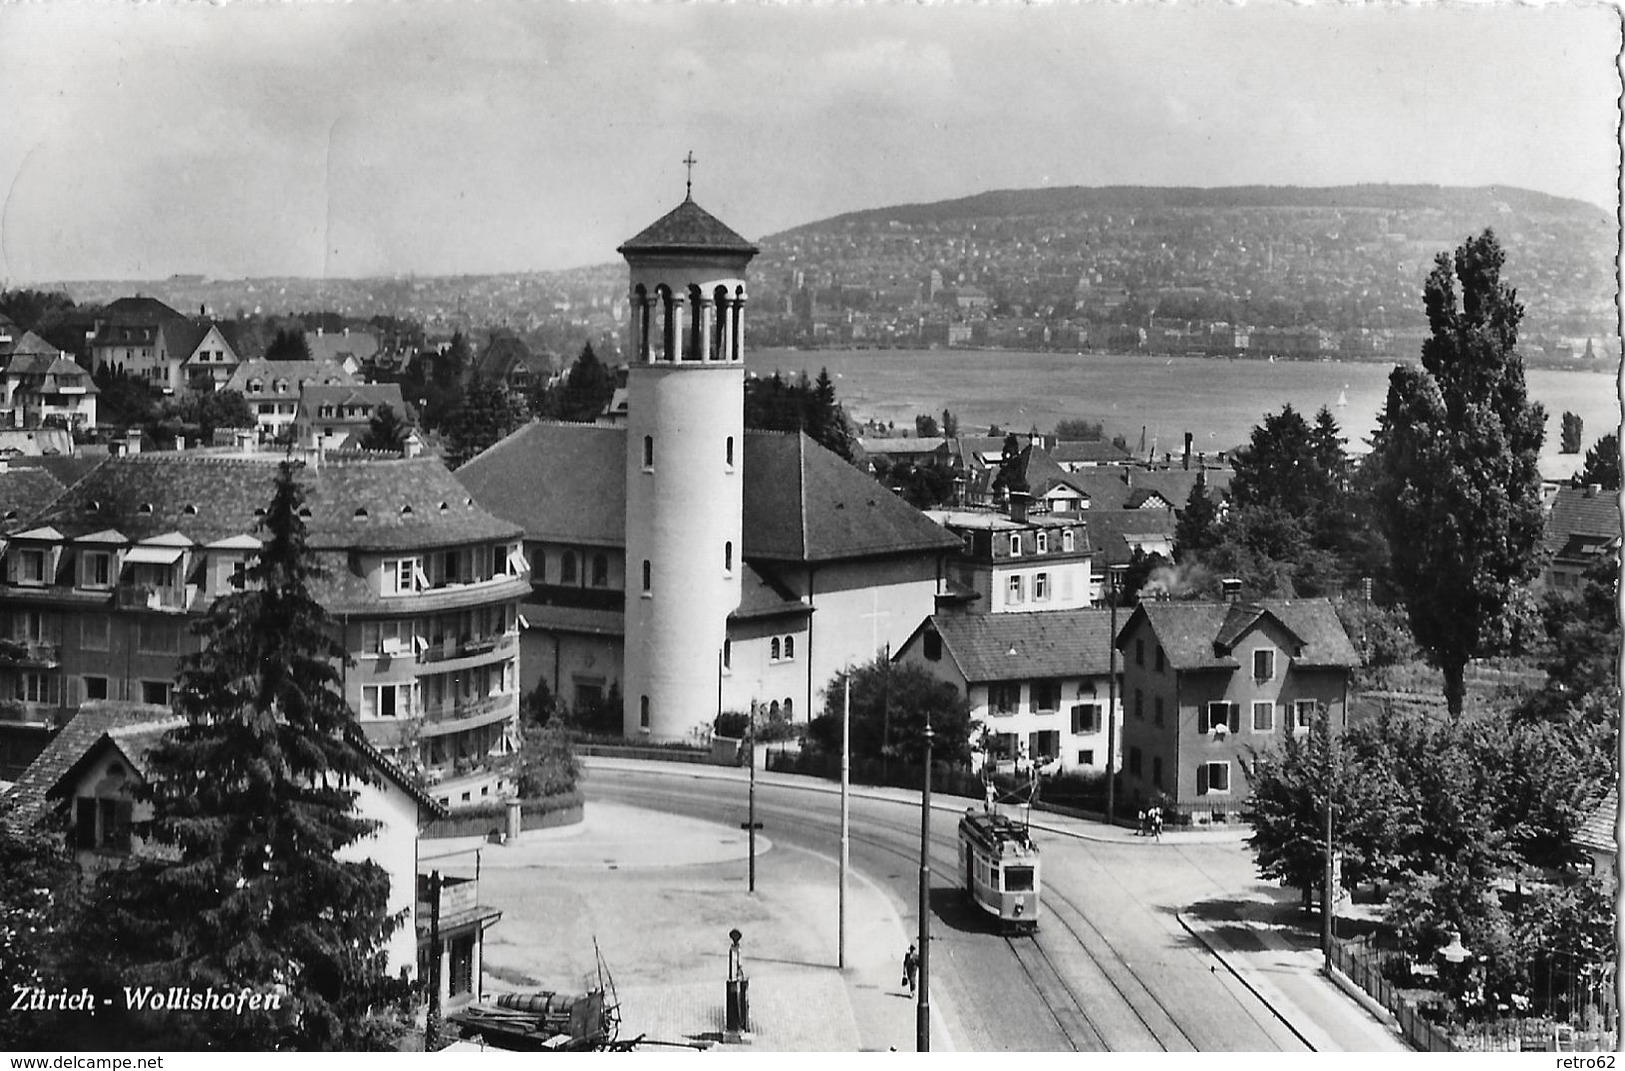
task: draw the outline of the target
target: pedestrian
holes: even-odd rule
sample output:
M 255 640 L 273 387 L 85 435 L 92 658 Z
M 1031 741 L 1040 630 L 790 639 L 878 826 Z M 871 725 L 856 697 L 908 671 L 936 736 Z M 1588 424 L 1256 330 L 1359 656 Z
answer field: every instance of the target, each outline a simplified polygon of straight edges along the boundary
M 1160 836 L 1162 831 L 1163 821 L 1160 807 L 1151 809 L 1151 827 L 1153 836 L 1160 842 Z
M 919 966 L 919 958 L 915 944 L 911 943 L 902 960 L 903 975 L 902 983 L 906 985 L 911 997 L 915 995 L 917 974 Z
M 1147 812 L 1142 808 L 1138 813 L 1138 825 L 1136 831 L 1136 835 L 1144 835 L 1148 829 L 1147 820 Z

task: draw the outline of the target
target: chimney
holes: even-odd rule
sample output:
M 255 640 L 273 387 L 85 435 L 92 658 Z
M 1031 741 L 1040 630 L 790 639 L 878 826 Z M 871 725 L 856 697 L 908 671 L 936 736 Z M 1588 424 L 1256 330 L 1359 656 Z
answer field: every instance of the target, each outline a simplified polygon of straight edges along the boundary
M 1601 485 L 1596 483 L 1586 485 L 1585 494 L 1585 498 L 1594 498 L 1598 496 L 1602 489 Z
M 1184 435 L 1183 464 L 1183 469 L 1188 471 L 1191 457 L 1192 440 L 1193 438 L 1192 433 L 1186 431 Z
M 1232 603 L 1238 600 L 1241 592 L 1242 582 L 1239 578 L 1226 578 L 1220 581 L 1224 600 Z
M 126 456 L 134 456 L 141 453 L 142 443 L 142 435 L 139 429 L 130 429 L 126 431 L 124 452 Z
M 1026 523 L 1028 519 L 1029 502 L 1030 496 L 1027 491 L 1016 490 L 1012 489 L 1008 492 L 1010 517 L 1016 523 Z

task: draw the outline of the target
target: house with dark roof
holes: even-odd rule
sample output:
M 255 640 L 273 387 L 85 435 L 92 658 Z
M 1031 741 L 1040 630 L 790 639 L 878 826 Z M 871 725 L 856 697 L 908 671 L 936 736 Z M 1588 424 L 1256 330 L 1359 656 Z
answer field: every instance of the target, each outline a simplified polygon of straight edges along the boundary
M 972 717 L 985 731 L 984 761 L 1052 772 L 1106 769 L 1111 716 L 1121 725 L 1122 698 L 1112 705 L 1110 611 L 1077 608 L 1037 614 L 937 614 L 923 622 L 898 649 L 893 661 L 917 666 L 957 687 L 969 700 Z
M 178 361 L 177 388 L 194 393 L 208 393 L 223 390 L 240 363 L 232 326 L 208 321 L 187 321 L 170 321 L 164 327 L 164 343 L 167 352 Z
M 410 423 L 410 414 L 403 400 L 399 383 L 325 385 L 311 383 L 302 388 L 294 426 L 296 442 L 307 447 L 325 450 L 336 449 L 353 437 L 363 436 L 369 431 L 372 420 L 384 406 L 390 407 L 403 424 Z
M 48 355 L 18 353 L 12 357 L 0 375 L 7 410 L 13 427 L 32 428 L 58 426 L 72 430 L 95 428 L 97 421 L 97 399 L 99 389 L 80 365 L 64 354 Z
M 306 333 L 305 340 L 312 360 L 335 364 L 343 368 L 352 376 L 359 376 L 364 366 L 376 356 L 380 348 L 377 336 L 369 332 L 356 330 L 346 327 L 336 332 L 328 332 L 319 326 L 314 334 Z
M 156 298 L 137 296 L 116 299 L 103 308 L 89 326 L 91 367 L 95 371 L 111 368 L 143 380 L 166 393 L 172 393 L 181 386 L 180 365 L 188 354 L 172 353 L 172 343 L 178 347 L 193 340 L 191 324 L 187 317 Z M 168 332 L 169 325 L 182 325 L 174 335 Z
M 425 774 L 438 800 L 451 807 L 500 799 L 515 787 L 511 759 L 518 744 L 518 603 L 530 589 L 517 527 L 480 509 L 437 459 L 326 461 L 301 473 L 307 539 L 322 571 L 312 582 L 314 593 L 337 620 L 350 663 L 343 672 L 343 691 L 366 738 L 394 759 Z M 260 545 L 256 532 L 273 490 L 277 455 L 223 456 L 191 452 L 142 454 L 107 459 L 9 537 L 0 597 L 0 694 L 0 735 L 35 745 L 84 702 L 103 698 L 168 704 L 181 657 L 198 647 L 190 627 L 217 597 L 234 590 Z
M 1213 602 L 1141 600 L 1120 629 L 1115 643 L 1122 654 L 1124 789 L 1135 806 L 1157 803 L 1197 823 L 1238 820 L 1250 795 L 1249 773 L 1257 754 L 1275 746 L 1289 734 L 1310 732 L 1318 710 L 1325 709 L 1334 732 L 1347 726 L 1349 677 L 1361 662 L 1328 599 Z
M 1606 555 L 1618 555 L 1621 543 L 1621 508 L 1619 491 L 1605 491 L 1598 485 L 1559 488 L 1550 505 L 1544 532 L 1548 560 L 1540 579 L 1543 586 L 1553 589 L 1577 590 L 1583 586 L 1585 573 Z
M 8 535 L 23 528 L 29 519 L 43 510 L 65 490 L 64 484 L 45 468 L 13 466 L 7 459 L 0 457 L 0 535 Z
M 306 386 L 356 385 L 358 381 L 351 373 L 332 361 L 272 361 L 253 359 L 240 363 L 227 382 L 226 388 L 242 394 L 255 415 L 259 440 L 263 443 L 290 434 L 297 418 L 301 394 Z
M 741 599 L 728 618 L 722 659 L 722 710 L 781 709 L 803 719 L 820 708 L 822 689 L 837 670 L 900 643 L 934 608 L 943 558 L 957 552 L 961 541 L 804 434 L 748 431 L 740 451 L 743 503 Z M 620 654 L 627 642 L 623 612 L 627 591 L 625 494 L 627 435 L 626 427 L 532 421 L 457 470 L 456 476 L 483 507 L 523 528 L 534 590 L 524 609 L 524 691 L 540 679 L 567 702 L 588 703 L 622 685 Z
M 1097 603 L 1099 591 L 1093 582 L 1092 553 L 1087 526 L 1082 514 L 1030 513 L 1024 509 L 1025 495 L 1013 494 L 1015 505 L 1007 510 L 966 508 L 926 510 L 925 515 L 962 540 L 959 553 L 950 558 L 948 568 L 952 590 L 945 599 L 972 614 L 1026 613 L 1079 609 Z
M 141 856 L 164 856 L 166 848 L 144 842 L 131 827 L 152 817 L 151 804 L 138 798 L 138 789 L 152 779 L 148 755 L 166 734 L 186 723 L 165 706 L 106 700 L 87 702 L 29 768 L 9 796 L 17 805 L 12 821 L 37 822 L 51 815 L 59 816 L 81 871 L 87 878 Z M 377 825 L 369 835 L 336 853 L 343 861 L 377 863 L 389 878 L 388 912 L 404 917 L 385 947 L 391 971 L 411 974 L 418 968 L 419 950 L 415 923 L 418 834 L 425 823 L 448 813 L 415 780 L 359 738 L 356 742 L 375 770 L 372 781 L 354 783 L 356 814 Z
M 476 358 L 472 374 L 479 382 L 497 386 L 507 393 L 527 395 L 538 386 L 547 384 L 558 369 L 559 362 L 555 354 L 548 353 L 534 354 L 520 337 L 508 330 L 493 331 L 485 348 Z
M 1072 472 L 1108 465 L 1122 465 L 1133 461 L 1128 451 L 1106 440 L 1063 440 L 1055 443 L 1047 450 L 1051 457 L 1064 471 Z

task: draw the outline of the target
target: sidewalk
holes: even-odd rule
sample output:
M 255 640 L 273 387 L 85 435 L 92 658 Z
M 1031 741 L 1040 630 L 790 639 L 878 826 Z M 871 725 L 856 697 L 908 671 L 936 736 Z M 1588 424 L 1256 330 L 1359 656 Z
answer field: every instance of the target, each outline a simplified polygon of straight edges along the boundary
M 1317 1051 L 1411 1051 L 1391 1023 L 1374 1015 L 1322 973 L 1323 956 L 1313 935 L 1306 935 L 1296 921 L 1296 895 L 1289 890 L 1271 888 L 1255 880 L 1246 888 L 1229 889 L 1226 897 L 1187 907 L 1176 915 L 1181 926 L 1201 943 L 1303 1041 Z M 1244 825 L 1202 831 L 1165 829 L 1160 838 L 1143 837 L 1127 826 L 1109 826 L 1097 821 L 1035 811 L 1031 826 L 1048 834 L 1153 851 L 1170 846 L 1241 844 L 1251 831 Z M 839 793 L 839 785 L 812 777 L 758 771 L 757 782 L 833 794 Z M 746 769 L 671 763 L 662 768 L 701 779 L 739 780 L 749 777 Z M 853 786 L 853 797 L 889 800 L 918 805 L 919 794 L 901 789 Z M 981 801 L 941 795 L 933 797 L 933 810 L 957 815 Z M 640 761 L 594 756 L 583 761 L 589 768 L 636 769 L 654 765 Z M 895 983 L 892 969 L 878 974 L 883 983 Z M 896 1047 L 912 1049 L 912 1030 L 907 1044 Z
M 648 1050 L 679 1046 L 767 1051 L 912 1051 L 915 1046 L 915 1003 L 900 985 L 900 956 L 910 937 L 884 893 L 854 873 L 849 875 L 847 903 L 847 969 L 837 969 L 837 862 L 812 853 L 781 847 L 757 834 L 757 892 L 748 892 L 748 833 L 737 828 L 595 800 L 576 826 L 526 832 L 505 846 L 486 844 L 480 837 L 422 841 L 419 865 L 473 870 L 477 850 L 482 902 L 501 908 L 505 917 L 486 934 L 484 969 L 487 1000 L 502 991 L 543 989 L 574 993 L 596 977 L 595 943 L 604 958 L 621 1011 L 620 1039 L 645 1038 Z M 752 1032 L 737 1043 L 723 1038 L 729 931 L 741 929 Z M 933 1002 L 933 1050 L 951 1051 L 951 1018 L 938 996 Z

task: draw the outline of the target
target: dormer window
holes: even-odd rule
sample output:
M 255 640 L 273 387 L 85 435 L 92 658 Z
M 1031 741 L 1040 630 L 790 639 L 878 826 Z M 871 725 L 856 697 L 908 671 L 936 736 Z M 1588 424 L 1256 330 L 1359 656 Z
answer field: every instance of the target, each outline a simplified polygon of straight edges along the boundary
M 1040 531 L 1035 534 L 1036 549 L 1036 553 L 1043 554 L 1048 552 L 1048 532 Z
M 1018 557 L 1022 555 L 1022 540 L 1020 534 L 1012 534 L 1010 537 L 1010 557 Z
M 1072 552 L 1075 546 L 1074 537 L 1074 531 L 1071 529 L 1065 529 L 1062 533 L 1062 548 L 1063 552 Z
M 198 511 L 197 507 L 192 504 L 188 504 L 183 507 L 183 514 L 190 516 L 194 516 L 197 515 Z
M 138 508 L 138 514 L 145 515 L 151 515 L 154 511 L 154 506 L 150 503 L 142 503 Z
M 367 519 L 369 515 L 368 510 L 364 507 L 358 507 L 354 512 L 353 516 L 357 519 Z
M 411 516 L 413 513 L 413 507 L 409 504 L 405 504 L 400 509 L 400 514 L 403 516 Z

